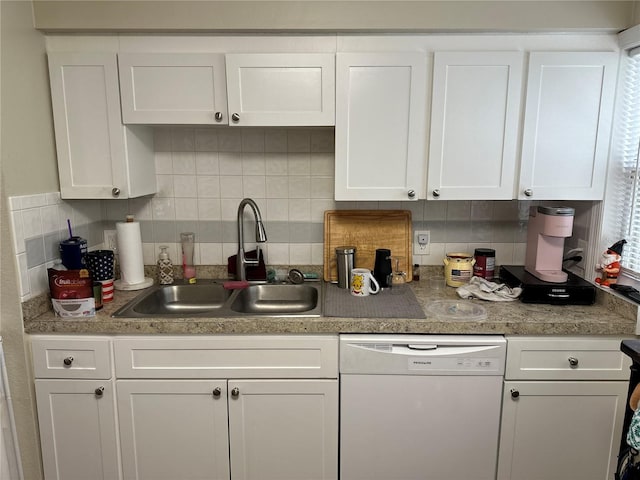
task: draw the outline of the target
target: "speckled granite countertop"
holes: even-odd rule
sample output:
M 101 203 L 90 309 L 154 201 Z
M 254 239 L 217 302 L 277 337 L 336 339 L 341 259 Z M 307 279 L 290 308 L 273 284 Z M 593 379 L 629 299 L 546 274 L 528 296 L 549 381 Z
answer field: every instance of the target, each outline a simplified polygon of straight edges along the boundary
M 488 302 L 480 300 L 467 300 L 483 304 L 487 311 L 487 318 L 480 321 L 444 321 L 427 315 L 427 319 L 402 319 L 319 317 L 258 317 L 254 316 L 227 318 L 111 318 L 113 313 L 138 295 L 142 291 L 117 291 L 113 302 L 109 303 L 92 318 L 76 319 L 63 319 L 56 317 L 48 307 L 50 303 L 48 296 L 23 304 L 24 324 L 26 333 L 129 334 L 250 334 L 301 333 L 417 333 L 474 334 L 551 335 L 634 335 L 638 306 L 599 289 L 596 304 L 591 306 L 559 306 L 524 304 L 519 301 L 511 302 Z M 454 288 L 447 287 L 440 290 L 431 290 L 427 282 L 423 280 L 409 284 L 426 313 L 429 302 L 439 299 L 459 299 Z

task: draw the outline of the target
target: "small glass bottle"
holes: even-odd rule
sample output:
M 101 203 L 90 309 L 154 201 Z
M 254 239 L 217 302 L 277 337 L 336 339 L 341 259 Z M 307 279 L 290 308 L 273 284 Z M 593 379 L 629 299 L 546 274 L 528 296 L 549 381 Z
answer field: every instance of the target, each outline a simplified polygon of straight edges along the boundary
M 158 271 L 158 283 L 161 285 L 167 285 L 172 284 L 174 280 L 173 269 L 173 265 L 171 260 L 167 251 L 168 246 L 163 245 L 159 247 L 161 251 L 158 257 L 157 265 Z

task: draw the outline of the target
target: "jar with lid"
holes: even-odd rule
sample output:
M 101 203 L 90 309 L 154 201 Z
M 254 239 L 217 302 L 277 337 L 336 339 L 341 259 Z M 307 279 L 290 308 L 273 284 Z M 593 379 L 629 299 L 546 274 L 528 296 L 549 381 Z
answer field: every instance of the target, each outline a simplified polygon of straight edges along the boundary
M 495 272 L 495 250 L 487 248 L 475 248 L 474 255 L 475 263 L 473 267 L 473 275 L 476 276 L 481 277 L 487 280 L 493 280 Z
M 458 252 L 454 253 L 447 253 L 444 259 L 445 271 L 444 269 L 446 285 L 453 287 L 459 287 L 468 283 L 472 275 L 475 260 L 469 253 Z

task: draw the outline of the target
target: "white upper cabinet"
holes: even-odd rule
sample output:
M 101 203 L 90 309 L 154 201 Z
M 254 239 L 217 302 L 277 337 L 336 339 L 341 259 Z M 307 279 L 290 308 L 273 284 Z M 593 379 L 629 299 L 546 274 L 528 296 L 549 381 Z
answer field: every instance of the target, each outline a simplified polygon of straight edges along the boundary
M 618 54 L 611 52 L 572 52 L 538 53 L 530 53 L 529 72 L 523 134 L 521 169 L 518 199 L 593 200 L 603 199 L 618 61 Z
M 424 196 L 426 123 L 427 107 L 426 96 L 428 84 L 427 75 L 427 55 L 421 52 L 396 52 L 392 53 L 338 53 L 336 59 L 337 66 L 336 83 L 335 176 L 335 200 L 415 200 Z
M 228 124 L 224 54 L 205 53 L 123 53 L 118 55 L 123 122 L 138 124 Z
M 448 200 L 513 199 L 514 181 L 517 159 L 518 131 L 522 85 L 523 54 L 519 52 L 435 52 L 434 59 L 433 91 L 427 189 L 427 198 Z
M 335 54 L 313 53 L 275 53 L 271 54 L 226 54 L 226 67 L 229 120 L 229 125 L 250 126 L 331 126 L 335 124 Z
M 151 130 L 143 127 L 126 128 L 121 122 L 116 53 L 48 53 L 50 81 L 61 196 L 66 199 L 94 199 L 129 198 L 155 193 L 156 189 L 155 168 L 153 153 L 153 135 Z

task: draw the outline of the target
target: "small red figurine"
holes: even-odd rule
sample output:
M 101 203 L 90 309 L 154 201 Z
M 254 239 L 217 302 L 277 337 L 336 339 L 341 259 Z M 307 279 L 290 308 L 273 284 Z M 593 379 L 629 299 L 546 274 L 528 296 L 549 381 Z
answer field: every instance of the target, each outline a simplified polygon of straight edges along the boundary
M 624 244 L 626 244 L 626 240 L 622 239 L 614 244 L 602 254 L 601 264 L 596 264 L 596 269 L 602 271 L 601 277 L 595 279 L 595 282 L 601 286 L 606 287 L 616 283 L 621 267 L 620 262 Z

